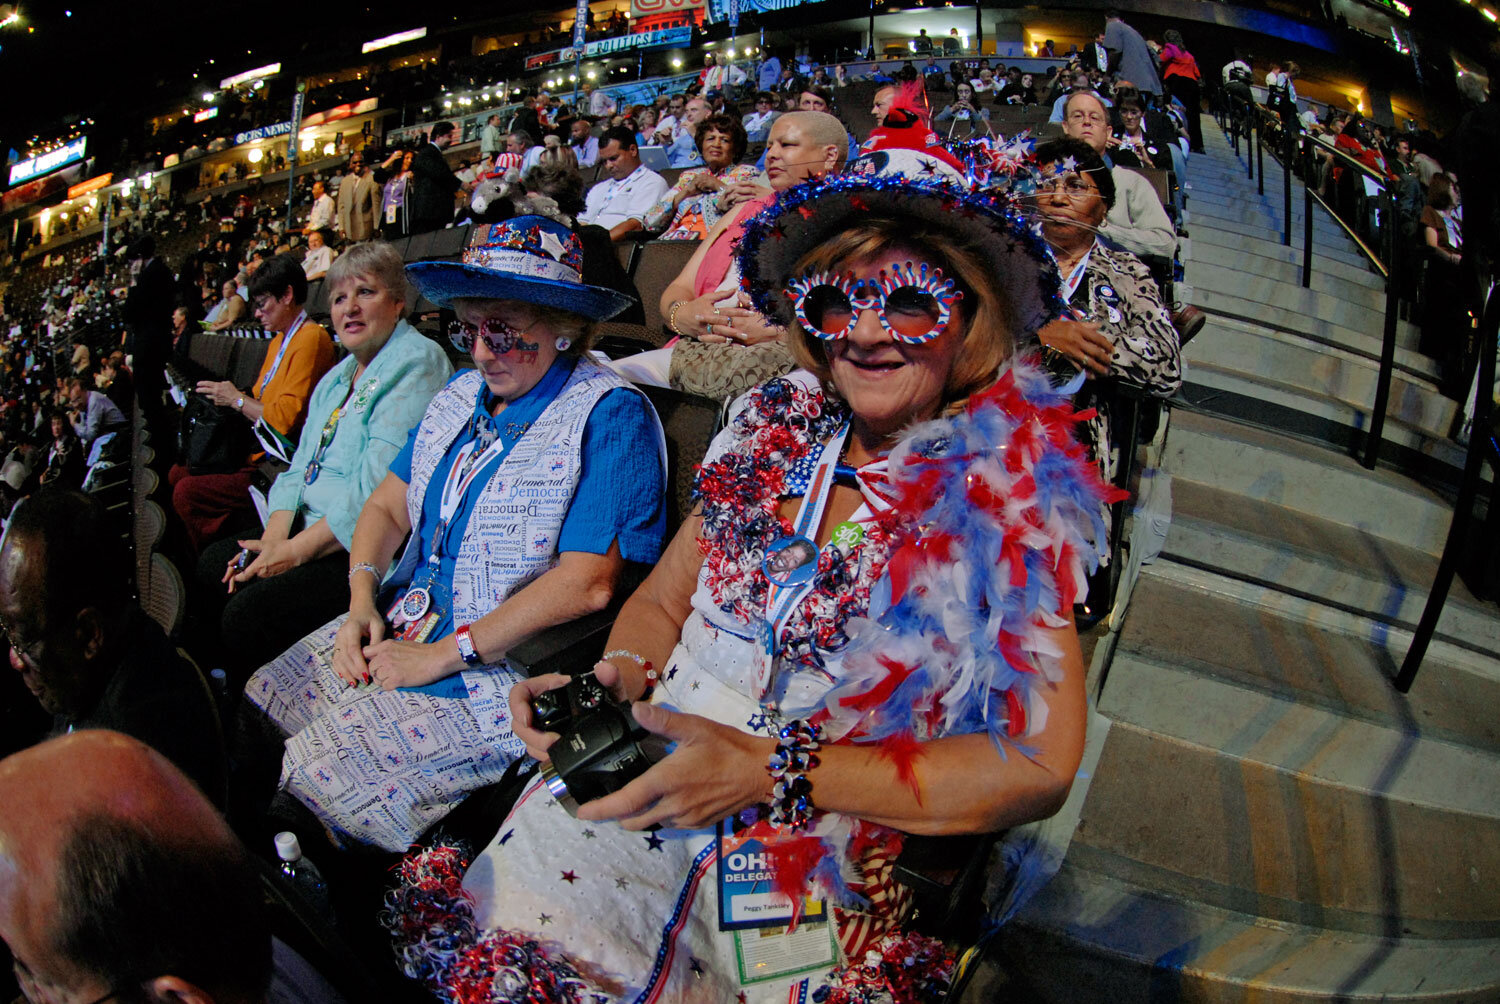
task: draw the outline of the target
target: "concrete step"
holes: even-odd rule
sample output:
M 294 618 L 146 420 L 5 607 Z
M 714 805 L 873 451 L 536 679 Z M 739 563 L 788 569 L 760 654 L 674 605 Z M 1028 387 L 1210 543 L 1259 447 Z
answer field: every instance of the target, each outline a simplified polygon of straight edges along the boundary
M 1451 521 L 1451 502 L 1418 482 L 1383 468 L 1368 472 L 1353 459 L 1331 449 L 1209 415 L 1179 409 L 1174 411 L 1162 467 L 1176 477 L 1194 481 L 1228 492 L 1279 505 L 1436 555 L 1441 552 Z
M 1222 370 L 1210 364 L 1192 365 L 1176 403 L 1183 409 L 1190 409 L 1309 439 L 1353 456 L 1363 449 L 1370 417 L 1367 406 L 1268 381 L 1234 370 Z M 1382 433 L 1381 461 L 1421 481 L 1455 487 L 1460 480 L 1466 452 L 1447 437 L 1388 417 Z
M 1195 261 L 1189 280 L 1195 288 L 1216 291 L 1338 327 L 1377 337 L 1383 337 L 1385 306 L 1383 295 L 1377 304 L 1357 305 L 1347 300 L 1247 272 L 1241 269 Z M 1416 350 L 1420 337 L 1420 328 L 1398 318 L 1396 327 L 1397 347 Z
M 1166 558 L 1143 569 L 1115 657 L 1192 673 L 1381 729 L 1492 757 L 1500 751 L 1500 724 L 1491 713 L 1500 695 L 1500 663 L 1489 653 L 1438 639 L 1432 642 L 1410 693 L 1402 695 L 1388 684 L 1409 648 L 1410 630 L 1333 605 L 1322 597 L 1310 597 Z M 1436 789 L 1427 796 L 1444 806 L 1473 807 L 1467 795 L 1450 795 Z M 1115 676 L 1119 664 L 1111 667 L 1105 690 L 1129 678 Z M 1490 809 L 1500 815 L 1500 800 Z M 1484 615 L 1471 607 L 1473 619 Z
M 1269 503 L 1232 494 L 1192 481 L 1173 479 L 1173 519 L 1163 554 L 1177 563 L 1212 571 L 1252 585 L 1261 585 L 1359 614 L 1378 623 L 1413 629 L 1421 615 L 1439 562 L 1424 551 Z M 1449 643 L 1484 655 L 1500 656 L 1500 607 L 1472 596 L 1461 580 L 1454 580 L 1435 635 Z
M 1075 851 L 1107 862 L 1113 875 L 1176 895 L 1274 920 L 1377 935 L 1393 928 L 1422 938 L 1500 937 L 1500 795 L 1500 756 L 1493 751 L 1496 737 L 1477 706 L 1402 697 L 1382 677 L 1376 649 L 1322 625 L 1275 613 L 1161 578 L 1154 565 L 1141 578 L 1098 705 L 1112 724 L 1072 841 Z M 1494 701 L 1497 680 L 1444 678 Z M 1465 744 L 1460 728 L 1487 734 L 1488 749 Z
M 1203 310 L 1305 338 L 1376 360 L 1380 359 L 1383 343 L 1383 326 L 1358 330 L 1315 315 L 1305 314 L 1293 308 L 1257 300 L 1225 289 L 1199 287 L 1195 276 L 1189 276 L 1194 288 L 1193 303 Z M 1400 328 L 1394 358 L 1394 368 L 1409 375 L 1435 382 L 1438 376 L 1438 367 L 1435 361 L 1412 348 L 1400 345 Z M 1244 283 L 1247 292 L 1254 292 L 1252 282 L 1246 277 Z M 1408 330 L 1405 336 L 1414 339 Z
M 1208 242 L 1192 242 L 1191 256 L 1184 252 L 1183 261 L 1189 271 L 1198 265 L 1237 269 L 1243 273 L 1291 286 L 1301 286 L 1301 248 L 1287 249 L 1278 245 L 1281 251 L 1294 251 L 1289 255 L 1266 256 L 1240 251 L 1236 252 Z M 1342 271 L 1315 268 L 1311 276 L 1312 290 L 1384 314 L 1385 282 L 1379 276 L 1366 270 L 1354 270 L 1345 266 Z
M 1366 936 L 1279 923 L 1170 896 L 1074 863 L 1071 855 L 1060 872 L 1000 934 L 1005 968 L 1027 987 L 1024 999 L 1050 1004 L 1076 1004 L 1087 1001 L 1195 1001 L 1216 1004 L 1304 1004 L 1334 1001 L 1422 1002 L 1428 1004 L 1491 1001 L 1500 997 L 1500 956 L 1493 941 Z
M 1191 225 L 1185 228 L 1190 232 L 1193 245 L 1210 244 L 1235 254 L 1249 254 L 1295 264 L 1300 269 L 1302 253 L 1300 243 L 1295 241 L 1291 248 L 1281 244 L 1279 234 L 1267 236 L 1269 231 L 1258 233 L 1217 227 Z M 1315 274 L 1325 272 L 1351 279 L 1362 274 L 1372 274 L 1368 262 L 1362 256 L 1340 252 L 1330 252 L 1315 244 L 1313 269 Z
M 1242 221 L 1281 231 L 1284 206 L 1279 189 L 1275 194 L 1259 195 L 1253 187 L 1242 190 L 1206 183 L 1202 186 L 1195 185 L 1185 208 L 1195 216 L 1208 216 L 1231 221 Z M 1319 207 L 1315 205 L 1313 215 L 1315 240 L 1320 237 L 1332 240 L 1348 241 L 1348 237 L 1338 223 Z M 1300 244 L 1302 237 L 1302 211 L 1299 193 L 1293 192 L 1293 241 Z
M 1210 209 L 1200 210 L 1195 206 L 1189 211 L 1192 219 L 1184 226 L 1194 238 L 1202 230 L 1216 230 L 1236 235 L 1249 235 L 1280 244 L 1282 232 L 1281 224 L 1260 218 L 1249 212 L 1232 213 L 1228 211 L 1215 212 Z M 1314 228 L 1314 249 L 1316 253 L 1329 256 L 1355 267 L 1363 265 L 1366 261 L 1357 248 L 1342 232 Z M 1302 244 L 1300 232 L 1293 232 L 1293 245 L 1300 250 Z
M 1379 373 L 1378 360 L 1289 333 L 1213 313 L 1200 334 L 1183 349 L 1189 381 L 1243 391 L 1243 388 L 1206 378 L 1208 370 L 1305 396 L 1329 398 L 1343 406 L 1341 413 L 1352 427 L 1366 428 L 1369 410 L 1373 405 Z M 1458 404 L 1442 395 L 1433 381 L 1398 370 L 1393 375 L 1388 417 L 1446 441 Z

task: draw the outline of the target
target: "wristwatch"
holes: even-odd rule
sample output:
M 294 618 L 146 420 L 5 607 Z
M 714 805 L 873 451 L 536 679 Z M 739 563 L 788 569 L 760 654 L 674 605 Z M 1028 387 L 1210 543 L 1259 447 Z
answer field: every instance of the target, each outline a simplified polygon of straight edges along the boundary
M 237 398 L 235 403 L 235 407 L 237 411 L 243 411 L 243 407 L 245 399 L 242 395 Z
M 482 664 L 482 660 L 473 642 L 469 625 L 465 625 L 456 629 L 454 637 L 459 653 L 466 666 L 477 666 Z

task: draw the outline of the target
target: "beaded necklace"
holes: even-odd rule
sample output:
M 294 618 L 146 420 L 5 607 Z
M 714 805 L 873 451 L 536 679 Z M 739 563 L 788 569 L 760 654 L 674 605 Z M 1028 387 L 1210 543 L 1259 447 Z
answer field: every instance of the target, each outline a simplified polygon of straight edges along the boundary
M 755 389 L 731 427 L 737 442 L 728 450 L 699 468 L 694 497 L 702 503 L 703 531 L 698 543 L 707 569 L 706 584 L 717 606 L 749 628 L 765 619 L 770 585 L 762 566 L 767 546 L 794 533 L 791 522 L 778 514 L 779 500 L 805 491 L 806 477 L 823 445 L 847 420 L 847 408 L 839 401 L 785 379 L 775 379 Z M 867 612 L 871 588 L 882 573 L 899 529 L 899 519 L 888 513 L 868 522 L 859 541 L 834 541 L 820 550 L 812 588 L 791 618 L 780 657 L 796 666 L 822 669 L 823 652 L 836 651 L 848 642 L 844 629 L 849 619 Z

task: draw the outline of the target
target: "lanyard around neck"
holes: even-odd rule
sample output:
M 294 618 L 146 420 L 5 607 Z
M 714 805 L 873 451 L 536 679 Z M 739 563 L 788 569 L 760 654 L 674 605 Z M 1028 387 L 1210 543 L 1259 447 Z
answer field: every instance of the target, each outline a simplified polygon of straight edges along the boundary
M 293 338 L 307 318 L 306 312 L 301 310 L 283 337 L 272 365 L 261 382 L 256 394 L 258 398 L 263 396 L 268 385 L 277 372 L 285 354 Z

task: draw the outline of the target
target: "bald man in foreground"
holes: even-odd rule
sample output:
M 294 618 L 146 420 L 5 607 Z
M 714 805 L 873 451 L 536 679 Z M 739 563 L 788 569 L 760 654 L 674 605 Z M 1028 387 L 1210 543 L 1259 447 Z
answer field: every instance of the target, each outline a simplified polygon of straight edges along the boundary
M 201 791 L 165 758 L 131 737 L 105 730 L 84 730 L 45 742 L 0 761 L 0 934 L 12 953 L 17 981 L 29 1000 L 88 1003 L 115 999 L 186 1004 L 259 1004 L 266 1001 L 338 1001 L 298 956 L 281 947 L 275 954 L 256 866 Z

